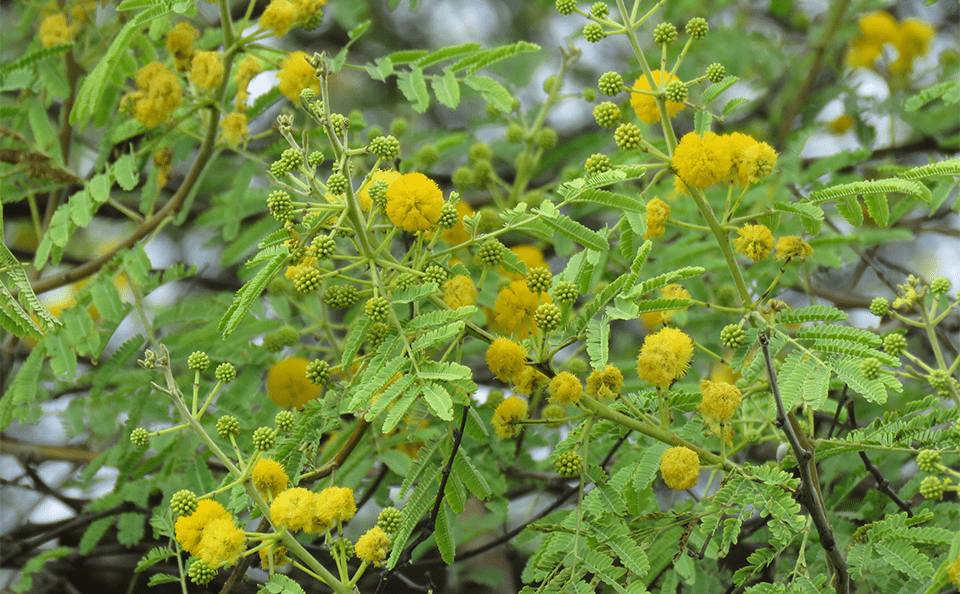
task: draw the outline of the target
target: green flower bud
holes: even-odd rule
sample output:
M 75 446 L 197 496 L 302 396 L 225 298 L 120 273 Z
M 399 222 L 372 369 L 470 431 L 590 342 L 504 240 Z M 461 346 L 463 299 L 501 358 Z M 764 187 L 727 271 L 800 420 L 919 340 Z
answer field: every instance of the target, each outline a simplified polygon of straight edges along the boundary
M 598 88 L 603 95 L 612 97 L 618 94 L 623 90 L 624 82 L 622 76 L 616 72 L 610 71 L 602 74 L 598 81 Z
M 590 22 L 583 28 L 583 36 L 585 40 L 591 43 L 596 43 L 602 40 L 606 35 L 601 25 L 594 22 Z
M 386 533 L 391 534 L 396 532 L 400 529 L 402 521 L 402 512 L 394 507 L 387 507 L 382 510 L 378 517 L 377 526 Z
M 424 271 L 425 274 L 424 279 L 425 282 L 434 282 L 439 288 L 448 279 L 448 273 L 442 266 L 431 264 Z
M 937 476 L 932 476 L 922 479 L 919 491 L 921 495 L 927 499 L 938 501 L 942 499 L 945 485 Z
M 541 415 L 542 419 L 547 420 L 547 426 L 553 428 L 559 427 L 564 423 L 558 420 L 563 419 L 566 415 L 564 407 L 558 404 L 550 404 L 543 408 Z
M 406 119 L 398 117 L 393 120 L 390 125 L 390 130 L 392 135 L 396 137 L 400 137 L 407 131 L 408 127 L 408 123 Z
M 880 376 L 880 363 L 878 359 L 872 357 L 863 360 L 861 364 L 861 370 L 866 378 L 871 380 L 876 379 Z
M 500 265 L 503 261 L 506 251 L 506 247 L 496 238 L 487 239 L 477 250 L 476 256 L 482 265 L 493 268 Z
M 320 270 L 313 266 L 309 266 L 299 270 L 294 278 L 293 283 L 294 288 L 300 295 L 308 295 L 313 293 L 319 289 L 322 282 L 322 274 Z
M 907 341 L 903 335 L 896 333 L 892 333 L 885 336 L 883 340 L 883 349 L 889 354 L 895 357 L 899 357 L 906 351 Z
M 626 151 L 638 150 L 642 145 L 642 134 L 640 129 L 634 123 L 623 123 L 615 130 L 614 139 L 619 149 Z
M 479 161 L 489 161 L 493 158 L 493 153 L 489 145 L 481 142 L 474 142 L 468 150 L 468 160 L 472 163 Z
M 941 455 L 939 451 L 926 449 L 919 452 L 916 459 L 917 464 L 920 471 L 931 474 L 936 474 L 940 472 L 941 460 Z
M 259 427 L 254 432 L 252 440 L 256 450 L 263 452 L 268 451 L 273 448 L 276 442 L 274 431 L 267 427 Z
M 292 201 L 288 193 L 282 190 L 278 190 L 270 193 L 267 199 L 267 206 L 272 216 L 281 223 L 285 223 L 291 219 L 294 209 Z
M 190 516 L 195 512 L 198 506 L 198 498 L 191 490 L 180 490 L 172 495 L 170 503 L 171 510 L 178 516 Z
M 188 357 L 188 368 L 197 371 L 204 371 L 209 368 L 210 360 L 207 354 L 201 351 L 196 351 Z
M 606 128 L 612 128 L 616 126 L 620 120 L 621 114 L 619 107 L 613 103 L 605 101 L 594 107 L 593 112 L 594 117 L 599 126 Z
M 267 351 L 275 353 L 280 351 L 285 347 L 297 345 L 300 338 L 299 332 L 288 326 L 280 329 L 275 332 L 266 334 L 264 338 L 263 346 Z
M 562 305 L 570 305 L 574 303 L 579 296 L 579 290 L 575 282 L 569 281 L 559 281 L 554 288 L 553 295 L 554 301 Z
M 192 582 L 198 585 L 205 585 L 212 581 L 217 576 L 217 569 L 205 561 L 199 558 L 191 557 L 192 561 L 187 569 L 188 576 Z
M 612 169 L 612 165 L 608 156 L 600 153 L 596 153 L 586 160 L 585 164 L 585 168 L 588 175 L 597 175 L 603 173 Z
M 688 95 L 688 89 L 686 85 L 679 81 L 673 81 L 666 84 L 664 88 L 664 93 L 667 99 L 674 102 L 681 103 L 687 99 Z
M 317 259 L 326 259 L 332 257 L 335 253 L 336 247 L 335 240 L 329 236 L 321 235 L 314 238 L 311 247 Z
M 347 178 L 342 173 L 334 173 L 327 179 L 327 188 L 329 193 L 335 196 L 338 196 L 346 192 L 348 184 Z
M 463 190 L 471 187 L 475 185 L 475 180 L 472 167 L 461 165 L 453 173 L 451 177 L 452 183 L 459 189 Z
M 696 40 L 701 40 L 705 38 L 709 30 L 709 26 L 706 20 L 699 17 L 691 19 L 686 25 L 685 30 L 686 33 Z
M 381 296 L 374 296 L 367 301 L 365 305 L 365 313 L 373 322 L 385 322 L 388 316 L 387 315 L 391 306 L 391 302 L 387 299 Z
M 721 343 L 726 347 L 732 349 L 737 349 L 744 341 L 746 337 L 746 332 L 739 325 L 731 324 L 726 326 L 721 330 L 720 337 Z
M 653 35 L 654 41 L 658 44 L 667 44 L 675 42 L 678 38 L 678 32 L 676 27 L 671 23 L 660 23 L 654 29 Z
M 292 411 L 286 410 L 280 410 L 275 416 L 275 426 L 281 431 L 288 432 L 293 430 L 295 426 L 296 416 Z
M 328 382 L 332 376 L 331 367 L 327 361 L 319 359 L 316 359 L 309 364 L 308 365 L 306 371 L 306 379 L 312 384 L 318 386 L 322 386 Z
M 505 136 L 508 141 L 512 143 L 518 143 L 522 141 L 524 137 L 525 133 L 523 127 L 516 123 L 510 123 L 507 127 Z
M 359 299 L 358 291 L 355 286 L 346 284 L 332 285 L 324 292 L 323 299 L 324 303 L 329 307 L 333 309 L 345 309 L 351 307 L 356 304 Z
M 550 332 L 559 327 L 561 320 L 561 311 L 557 306 L 551 303 L 546 303 L 540 305 L 535 312 L 534 316 L 534 320 L 538 328 L 546 332 Z
M 377 157 L 386 160 L 392 160 L 399 156 L 400 148 L 399 140 L 395 137 L 391 135 L 389 136 L 380 136 L 371 140 L 369 144 L 368 150 Z
M 439 151 L 436 146 L 432 144 L 422 146 L 418 154 L 421 163 L 427 166 L 433 165 L 435 163 L 439 160 Z
M 555 466 L 557 473 L 566 478 L 571 478 L 578 477 L 583 471 L 584 467 L 582 458 L 578 453 L 571 451 L 562 453 L 558 456 L 555 462 Z
M 314 168 L 319 167 L 323 163 L 325 158 L 323 153 L 320 151 L 313 151 L 307 156 L 307 161 L 310 166 Z
M 525 281 L 528 287 L 531 291 L 538 292 L 544 292 L 549 291 L 553 280 L 553 276 L 551 272 L 548 268 L 540 267 L 529 268 Z
M 943 295 L 949 291 L 951 287 L 951 283 L 946 277 L 940 277 L 931 282 L 930 289 L 934 296 L 939 297 Z
M 609 6 L 603 1 L 594 3 L 591 7 L 590 14 L 595 17 L 601 19 L 607 17 L 609 14 Z
M 149 434 L 147 430 L 139 427 L 134 429 L 131 433 L 130 440 L 136 447 L 140 448 L 144 448 L 148 445 L 149 441 Z
M 215 378 L 222 383 L 229 383 L 235 380 L 237 376 L 237 371 L 233 364 L 226 362 L 218 366 L 215 371 Z
M 437 224 L 438 228 L 443 229 L 450 229 L 456 226 L 459 220 L 459 214 L 455 206 L 448 202 L 443 205 Z
M 388 331 L 387 325 L 383 323 L 377 322 L 372 325 L 368 330 L 366 334 L 366 340 L 371 351 L 376 350 L 385 339 Z
M 706 72 L 707 80 L 712 83 L 718 83 L 722 81 L 726 74 L 724 65 L 718 63 L 713 63 L 707 67 Z
M 218 419 L 216 426 L 218 436 L 225 439 L 238 436 L 240 432 L 240 425 L 236 417 L 229 415 L 224 415 Z
M 553 129 L 548 127 L 544 127 L 534 136 L 534 144 L 538 147 L 546 149 L 550 149 L 557 145 L 558 139 L 558 133 Z
M 573 13 L 575 9 L 577 4 L 576 0 L 556 0 L 555 5 L 558 12 L 563 15 L 569 15 Z

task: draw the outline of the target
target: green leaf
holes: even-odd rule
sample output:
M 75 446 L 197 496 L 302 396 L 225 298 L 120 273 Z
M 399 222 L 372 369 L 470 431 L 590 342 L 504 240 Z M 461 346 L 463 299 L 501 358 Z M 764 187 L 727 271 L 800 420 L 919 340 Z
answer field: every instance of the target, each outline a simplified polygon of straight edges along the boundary
M 444 48 L 423 57 L 418 60 L 416 65 L 421 68 L 426 68 L 434 64 L 466 54 L 472 54 L 482 49 L 482 46 L 478 43 L 467 43 L 462 45 Z
M 119 186 L 126 191 L 131 191 L 136 187 L 139 181 L 139 176 L 136 170 L 136 161 L 132 153 L 126 153 L 119 158 L 112 166 L 112 173 Z
M 712 85 L 702 92 L 702 99 L 704 107 L 708 105 L 719 96 L 722 92 L 726 90 L 734 84 L 739 81 L 739 78 L 734 76 L 727 76 L 718 83 Z
M 135 573 L 139 573 L 152 566 L 171 557 L 176 554 L 172 548 L 168 547 L 154 547 L 143 556 L 134 571 Z
M 850 197 L 854 198 L 858 196 L 873 193 L 886 193 L 893 192 L 907 194 L 928 203 L 931 197 L 931 192 L 927 187 L 916 181 L 898 178 L 889 178 L 876 180 L 863 181 L 841 184 L 813 192 L 809 196 L 810 201 L 814 203 L 820 203 L 839 200 Z
M 30 53 L 14 61 L 3 63 L 0 67 L 0 82 L 2 82 L 5 76 L 14 71 L 30 66 L 48 58 L 62 54 L 68 51 L 73 47 L 73 43 L 59 44 L 49 47 L 40 49 Z
M 416 285 L 411 287 L 398 289 L 392 292 L 390 296 L 391 302 L 395 304 L 400 303 L 408 303 L 420 300 L 434 293 L 438 290 L 436 283 L 431 282 L 427 282 L 422 284 Z
M 565 215 L 559 214 L 554 218 L 547 218 L 545 217 L 541 219 L 545 224 L 558 232 L 562 235 L 575 241 L 582 246 L 598 251 L 604 252 L 609 250 L 609 243 L 605 237 Z
M 777 316 L 776 320 L 778 324 L 783 325 L 814 321 L 842 321 L 846 320 L 848 316 L 845 312 L 830 306 L 820 304 L 797 309 L 780 312 Z
M 435 415 L 443 420 L 448 421 L 452 420 L 453 416 L 453 405 L 449 394 L 445 388 L 434 383 L 428 383 L 423 386 L 422 392 L 424 399 L 428 406 Z
M 723 117 L 725 117 L 731 113 L 735 109 L 740 106 L 749 102 L 751 100 L 744 98 L 738 97 L 730 100 L 725 104 L 721 111 Z
M 448 564 L 453 564 L 455 559 L 455 540 L 450 528 L 450 521 L 448 517 L 448 510 L 442 506 L 438 514 L 434 533 L 441 556 L 444 562 Z
M 428 50 L 402 50 L 387 55 L 382 59 L 386 60 L 390 60 L 392 64 L 397 65 L 406 64 L 416 62 L 430 53 Z
M 619 210 L 631 212 L 646 212 L 646 206 L 640 201 L 634 198 L 613 192 L 597 189 L 591 189 L 586 191 L 569 196 L 566 200 L 567 202 L 586 203 L 591 203 L 609 207 Z
M 411 72 L 401 72 L 398 76 L 398 86 L 408 101 L 414 103 L 413 109 L 419 113 L 424 113 L 429 105 L 430 98 L 426 86 L 423 74 L 422 69 L 418 68 L 414 68 Z
M 904 110 L 908 112 L 915 111 L 938 98 L 943 97 L 946 104 L 955 104 L 960 96 L 960 81 L 945 81 L 930 86 L 923 89 L 918 93 L 908 98 L 904 103 Z
M 483 474 L 475 466 L 468 456 L 461 450 L 454 459 L 452 467 L 453 472 L 474 495 L 481 499 L 488 499 L 491 495 L 491 489 Z
M 270 581 L 262 586 L 261 592 L 265 591 L 271 594 L 305 594 L 304 589 L 294 580 L 288 576 L 280 573 L 274 573 L 270 575 Z
M 704 267 L 692 266 L 682 268 L 675 271 L 668 272 L 642 282 L 638 284 L 623 295 L 623 299 L 632 299 L 640 297 L 664 286 L 697 276 L 705 272 Z
M 695 112 L 695 132 L 702 137 L 707 133 L 711 131 L 711 124 L 713 117 L 710 113 L 704 110 Z
M 435 78 L 431 83 L 434 93 L 441 104 L 452 110 L 456 109 L 460 100 L 460 91 L 458 82 L 456 77 L 451 70 L 445 70 L 443 76 L 439 78 Z
M 479 75 L 471 75 L 465 79 L 465 83 L 471 88 L 480 92 L 485 101 L 505 113 L 510 113 L 513 109 L 513 96 L 499 83 L 490 77 Z
M 877 553 L 892 566 L 899 571 L 917 579 L 926 579 L 933 574 L 933 567 L 928 558 L 907 542 L 887 541 L 883 543 L 875 543 L 874 548 Z
M 590 358 L 591 364 L 594 369 L 603 370 L 606 366 L 608 361 L 609 335 L 610 330 L 609 321 L 606 316 L 602 316 L 598 319 L 591 319 L 586 327 L 587 335 L 586 349 Z
M 254 278 L 247 282 L 236 294 L 231 306 L 221 319 L 217 330 L 226 338 L 234 332 L 268 284 L 279 271 L 286 261 L 286 255 L 281 254 L 276 256 L 261 269 Z
M 440 346 L 444 344 L 462 332 L 465 324 L 462 319 L 426 333 L 415 340 L 409 349 L 414 353 L 419 353 L 426 350 Z
M 524 41 L 519 41 L 514 44 L 491 49 L 476 54 L 463 59 L 451 66 L 450 69 L 455 72 L 465 69 L 468 74 L 472 74 L 495 63 L 503 60 L 523 53 L 539 51 L 542 46 Z M 502 109 L 502 111 L 509 112 L 509 109 Z
M 418 389 L 407 390 L 405 395 L 398 400 L 390 410 L 384 421 L 382 431 L 386 434 L 393 430 L 402 419 L 421 393 Z
M 99 542 L 116 519 L 113 515 L 93 521 L 89 526 L 82 536 L 78 546 L 79 553 L 84 556 L 88 555 Z
M 7 331 L 21 338 L 28 337 L 38 341 L 43 335 L 43 331 L 29 315 L 23 310 L 5 284 L 0 281 L 0 327 Z

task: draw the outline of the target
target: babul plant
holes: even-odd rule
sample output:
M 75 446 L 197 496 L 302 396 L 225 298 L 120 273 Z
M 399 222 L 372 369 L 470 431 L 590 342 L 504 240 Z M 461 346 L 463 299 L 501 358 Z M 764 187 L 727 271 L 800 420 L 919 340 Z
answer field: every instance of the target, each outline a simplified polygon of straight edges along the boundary
M 501 46 L 400 47 L 382 3 L 299 0 L 262 2 L 126 0 L 15 4 L 5 8 L 0 147 L 2 192 L 0 426 L 4 431 L 5 499 L 24 489 L 59 498 L 73 510 L 68 522 L 25 523 L 0 538 L 11 590 L 24 593 L 119 550 L 135 552 L 122 590 L 172 583 L 178 591 L 349 592 L 437 591 L 567 592 L 936 593 L 960 587 L 960 407 L 957 292 L 924 242 L 917 267 L 889 247 L 921 236 L 956 240 L 960 83 L 954 32 L 868 2 L 837 2 L 810 18 L 792 3 L 598 2 L 524 2 L 574 32 L 566 47 L 540 47 L 519 30 Z M 56 415 L 77 448 L 20 443 L 16 432 Z M 34 468 L 44 460 L 69 460 L 75 469 L 61 485 L 46 484 Z M 859 147 L 813 159 L 803 148 L 816 137 Z M 199 241 L 216 252 L 216 266 L 179 256 Z M 510 565 L 506 572 L 484 570 L 476 558 L 493 552 Z M 870 77 L 885 93 L 858 96 L 855 77 Z M 537 65 L 550 71 L 542 86 L 530 82 Z M 111 468 L 112 486 L 87 495 Z

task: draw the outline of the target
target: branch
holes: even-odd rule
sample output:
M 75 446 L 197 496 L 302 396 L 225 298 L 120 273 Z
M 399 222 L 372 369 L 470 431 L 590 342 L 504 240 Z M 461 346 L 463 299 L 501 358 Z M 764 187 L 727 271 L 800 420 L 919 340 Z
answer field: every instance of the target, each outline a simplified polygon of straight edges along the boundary
M 858 452 L 866 468 L 873 476 L 877 484 L 875 488 L 888 496 L 900 509 L 907 513 L 908 517 L 913 517 L 913 513 L 909 505 L 903 500 L 898 495 L 891 487 L 889 480 L 887 480 L 880 470 L 870 459 L 864 451 Z M 857 424 L 854 417 L 854 401 L 850 398 L 846 404 L 848 412 L 848 422 L 852 428 L 856 428 Z

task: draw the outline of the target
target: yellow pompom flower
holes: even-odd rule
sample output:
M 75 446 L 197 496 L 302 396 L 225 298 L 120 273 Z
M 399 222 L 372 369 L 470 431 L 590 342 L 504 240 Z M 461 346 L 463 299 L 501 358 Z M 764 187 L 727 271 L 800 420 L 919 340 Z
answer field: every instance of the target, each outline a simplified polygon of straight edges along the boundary
M 853 128 L 854 120 L 850 115 L 846 114 L 843 114 L 827 122 L 827 128 L 834 134 L 842 134 Z
M 233 565 L 244 550 L 246 538 L 242 530 L 237 527 L 232 517 L 219 518 L 210 522 L 203 528 L 199 552 L 194 555 L 214 567 L 224 565 Z
M 860 34 L 849 49 L 847 53 L 846 60 L 849 65 L 857 67 L 872 67 L 875 61 L 882 51 L 884 44 L 895 42 L 898 35 L 898 28 L 896 20 L 888 13 L 879 11 L 865 15 L 858 20 Z
M 269 370 L 266 385 L 268 395 L 272 401 L 282 408 L 300 408 L 307 402 L 319 396 L 321 391 L 320 387 L 310 383 L 306 376 L 306 372 L 309 361 L 299 357 L 291 357 L 275 363 Z
M 535 334 L 539 331 L 534 320 L 534 315 L 538 306 L 543 303 L 552 303 L 552 299 L 548 293 L 541 293 L 538 302 L 538 294 L 530 290 L 524 280 L 514 280 L 510 285 L 499 292 L 494 305 L 494 311 L 495 321 L 498 326 L 508 332 L 517 333 L 520 339 L 526 338 L 531 332 Z
M 744 150 L 742 165 L 746 178 L 749 183 L 756 183 L 763 178 L 771 174 L 776 164 L 778 155 L 772 146 L 764 142 L 758 142 Z
M 513 437 L 519 433 L 522 427 L 518 422 L 527 419 L 528 406 L 527 402 L 515 396 L 510 396 L 503 401 L 496 409 L 491 421 L 492 426 L 499 437 L 505 439 Z
M 912 70 L 914 59 L 929 52 L 931 42 L 935 34 L 935 30 L 926 22 L 910 19 L 900 24 L 893 42 L 899 53 L 897 60 L 891 66 L 892 72 L 905 73 Z
M 215 88 L 222 82 L 223 78 L 224 70 L 220 53 L 215 51 L 203 51 L 197 53 L 192 60 L 189 78 L 190 82 L 201 89 L 210 90 Z
M 648 124 L 661 121 L 654 96 L 644 93 L 633 92 L 630 99 L 630 103 L 639 119 Z M 660 70 L 654 70 L 651 74 L 660 89 L 670 82 L 681 82 L 677 76 Z M 678 112 L 684 108 L 684 103 L 666 100 L 666 104 L 669 117 L 674 118 Z M 651 91 L 651 84 L 644 75 L 634 82 L 634 88 L 641 91 Z
M 730 169 L 732 160 L 727 139 L 711 132 L 702 137 L 694 132 L 690 132 L 683 136 L 677 146 L 672 159 L 672 165 L 680 178 L 686 185 L 700 188 L 705 188 L 717 183 L 725 177 Z
M 579 379 L 570 372 L 562 372 L 551 380 L 548 389 L 550 396 L 550 402 L 562 405 L 575 404 L 579 402 L 582 392 L 582 386 Z
M 611 398 L 619 394 L 623 384 L 623 377 L 621 371 L 613 365 L 607 364 L 603 370 L 594 370 L 586 381 L 587 387 L 585 392 L 589 395 L 594 396 L 602 399 Z
M 457 309 L 475 304 L 477 299 L 477 293 L 476 288 L 471 278 L 465 275 L 456 275 L 445 282 L 443 286 L 443 301 L 453 309 Z
M 776 246 L 776 260 L 782 260 L 791 259 L 798 262 L 804 262 L 813 252 L 812 247 L 804 240 L 798 236 L 785 236 L 778 239 Z
M 247 128 L 248 118 L 244 113 L 234 112 L 225 117 L 220 124 L 220 132 L 221 138 L 231 145 L 236 146 L 249 136 L 248 126 Z
M 379 526 L 375 526 L 360 537 L 355 546 L 355 555 L 362 561 L 369 563 L 373 563 L 375 567 L 380 567 L 386 558 L 390 548 L 391 540 L 388 534 L 382 530 Z
M 755 262 L 765 259 L 770 253 L 774 246 L 774 238 L 770 230 L 765 226 L 761 224 L 754 225 L 746 224 L 738 230 L 739 238 L 733 240 L 737 252 L 742 253 L 751 259 Z
M 180 71 L 185 71 L 190 67 L 194 54 L 194 45 L 199 37 L 199 32 L 187 22 L 184 21 L 179 23 L 168 33 L 165 45 L 169 53 L 173 56 L 176 69 Z
M 514 380 L 514 388 L 516 392 L 525 395 L 529 395 L 535 391 L 543 388 L 548 384 L 549 378 L 534 367 L 528 365 L 524 367 Z
M 149 128 L 153 128 L 168 119 L 172 113 L 181 103 L 183 88 L 181 83 L 177 76 L 162 64 L 156 62 L 152 62 L 137 70 L 136 82 L 139 92 L 133 93 L 130 97 L 134 102 L 134 114 L 137 120 Z
M 730 173 L 740 186 L 745 186 L 749 184 L 749 169 L 746 164 L 745 157 L 747 149 L 757 144 L 756 140 L 748 135 L 737 132 L 724 136 L 726 137 L 731 158 L 731 168 Z
M 667 449 L 662 455 L 660 462 L 660 471 L 667 486 L 677 491 L 681 491 L 696 486 L 700 471 L 699 457 L 694 451 L 682 446 Z
M 388 184 L 388 186 L 401 177 L 400 173 L 391 169 L 378 169 L 370 178 L 368 182 L 362 186 L 357 195 L 361 208 L 365 211 L 370 211 L 372 204 L 372 199 L 369 194 L 369 188 L 375 182 L 382 180 Z
M 704 380 L 699 384 L 702 397 L 701 403 L 696 407 L 704 416 L 717 421 L 729 421 L 742 400 L 741 390 L 731 383 Z
M 540 267 L 550 269 L 542 251 L 533 245 L 521 244 L 510 247 L 510 251 L 517 255 L 519 261 L 524 263 L 528 269 Z M 512 280 L 523 280 L 525 275 L 508 272 L 501 267 L 499 270 L 502 275 Z
M 310 523 L 315 513 L 315 494 L 305 488 L 295 487 L 284 490 L 275 497 L 270 508 L 270 517 L 274 525 L 286 528 L 291 531 L 301 530 Z
M 235 78 L 237 85 L 236 108 L 239 112 L 245 109 L 247 100 L 249 98 L 248 87 L 253 78 L 262 72 L 262 67 L 258 59 L 251 55 L 247 55 L 239 64 Z
M 195 556 L 201 557 L 203 550 L 202 541 L 205 529 L 218 520 L 226 520 L 233 521 L 232 516 L 221 504 L 211 499 L 201 499 L 198 503 L 196 510 L 189 516 L 180 516 L 175 523 L 175 536 L 182 549 Z
M 503 381 L 511 381 L 522 371 L 526 364 L 526 350 L 517 343 L 505 337 L 498 337 L 491 344 L 487 351 L 486 356 L 487 365 L 497 378 Z
M 42 46 L 45 48 L 60 44 L 69 43 L 73 41 L 73 28 L 68 24 L 66 14 L 61 13 L 47 16 L 41 23 L 39 30 L 39 34 Z
M 260 17 L 258 23 L 261 29 L 269 29 L 274 31 L 276 37 L 280 37 L 287 33 L 299 17 L 299 12 L 296 6 L 288 0 L 272 0 Z
M 281 69 L 276 76 L 280 81 L 278 85 L 279 90 L 291 101 L 298 102 L 301 91 L 308 87 L 318 94 L 320 90 L 320 82 L 315 69 L 307 62 L 307 53 L 300 51 L 295 51 L 281 62 Z
M 255 488 L 268 500 L 285 489 L 289 481 L 289 479 L 282 465 L 272 459 L 261 458 L 254 467 L 251 477 Z
M 403 175 L 391 183 L 386 194 L 386 213 L 391 222 L 399 228 L 412 233 L 429 229 L 438 221 L 443 205 L 443 193 L 435 182 L 420 172 L 414 172 Z
M 651 239 L 659 237 L 665 232 L 665 223 L 669 217 L 671 212 L 671 207 L 659 198 L 654 198 L 647 203 L 645 239 Z
M 356 514 L 357 510 L 354 493 L 352 489 L 343 487 L 327 487 L 319 493 L 317 501 L 317 514 L 321 519 L 325 521 L 329 520 L 332 526 L 336 522 L 346 522 L 352 519 Z
M 646 337 L 638 358 L 638 376 L 642 379 L 661 387 L 667 387 L 675 380 L 684 376 L 692 358 L 694 348 L 692 339 L 680 330 L 672 327 L 668 327 Z

